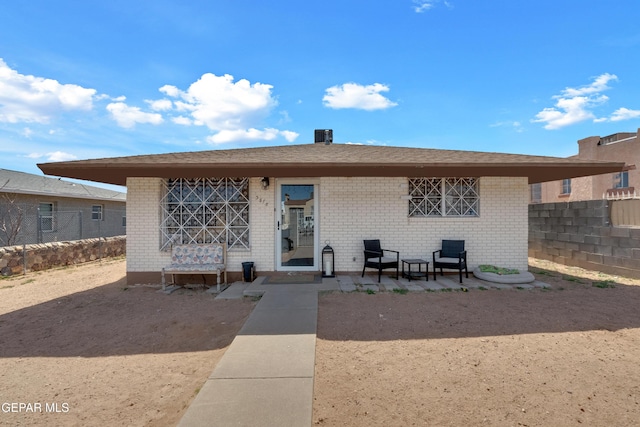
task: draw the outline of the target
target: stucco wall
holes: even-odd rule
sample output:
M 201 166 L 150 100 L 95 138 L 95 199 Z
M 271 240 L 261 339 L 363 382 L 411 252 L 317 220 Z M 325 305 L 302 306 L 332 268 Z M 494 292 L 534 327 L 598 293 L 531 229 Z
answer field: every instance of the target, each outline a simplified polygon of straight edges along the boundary
M 628 173 L 629 187 L 637 191 L 640 187 L 640 169 L 631 166 L 640 163 L 640 128 L 635 138 L 631 138 L 635 133 L 626 133 L 620 141 L 598 145 L 601 136 L 591 136 L 578 141 L 579 149 L 578 154 L 572 157 L 585 160 L 595 160 L 624 162 L 629 166 Z M 614 174 L 601 174 L 601 175 L 573 178 L 571 195 L 562 195 L 562 181 L 553 181 L 542 183 L 541 203 L 569 202 L 589 200 L 598 200 L 603 198 L 603 194 L 614 187 Z
M 125 214 L 125 201 L 96 200 L 92 199 L 8 193 L 0 193 L 0 222 L 5 221 L 9 232 L 0 230 L 0 245 L 25 244 L 31 244 L 47 242 L 77 240 L 92 238 L 125 235 L 127 230 L 123 223 L 123 218 Z M 54 205 L 53 219 L 54 229 L 50 231 L 42 231 L 39 226 L 38 208 L 40 203 L 50 203 Z M 103 206 L 103 215 L 102 220 L 92 220 L 92 208 L 93 204 Z M 20 224 L 20 230 L 16 235 L 12 235 L 13 224 Z
M 399 250 L 402 257 L 418 257 L 430 259 L 432 250 L 439 249 L 441 239 L 465 239 L 470 266 L 486 263 L 527 270 L 528 200 L 527 178 L 497 178 L 485 177 L 480 179 L 480 216 L 476 218 L 408 218 L 408 201 L 404 198 L 408 193 L 407 178 L 321 178 L 319 186 L 319 216 L 318 223 L 320 248 L 328 239 L 335 252 L 337 272 L 361 271 L 363 263 L 363 239 L 379 238 L 385 248 Z M 127 214 L 128 227 L 127 244 L 127 270 L 132 281 L 143 273 L 158 272 L 169 263 L 169 253 L 159 251 L 160 237 L 159 230 L 162 181 L 154 178 L 130 178 L 127 182 L 128 193 Z M 268 189 L 262 189 L 259 178 L 251 178 L 249 193 L 250 200 L 251 250 L 230 250 L 227 264 L 230 272 L 240 272 L 242 261 L 253 261 L 258 272 L 275 270 L 275 196 L 276 180 L 272 178 Z

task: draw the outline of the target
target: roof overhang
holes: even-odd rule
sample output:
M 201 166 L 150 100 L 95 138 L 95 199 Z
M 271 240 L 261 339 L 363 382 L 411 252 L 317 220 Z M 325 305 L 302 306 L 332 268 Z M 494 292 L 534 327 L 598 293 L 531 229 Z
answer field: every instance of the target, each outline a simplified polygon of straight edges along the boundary
M 453 177 L 527 177 L 529 183 L 534 183 L 623 171 L 624 162 L 608 162 L 574 159 L 494 153 L 479 153 L 460 151 L 411 148 L 362 146 L 334 144 L 329 146 L 316 147 L 312 145 L 303 145 L 151 155 L 38 164 L 44 174 L 124 186 L 128 177 L 185 178 L 220 177 Z

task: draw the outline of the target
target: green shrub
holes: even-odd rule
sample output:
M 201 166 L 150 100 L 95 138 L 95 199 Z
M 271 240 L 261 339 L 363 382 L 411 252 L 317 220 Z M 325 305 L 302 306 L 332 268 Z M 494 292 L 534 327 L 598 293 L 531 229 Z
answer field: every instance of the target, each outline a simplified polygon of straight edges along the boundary
M 502 275 L 519 274 L 520 272 L 516 269 L 510 269 L 501 267 L 497 267 L 492 265 L 480 265 L 479 268 L 481 272 L 496 273 L 494 274 Z

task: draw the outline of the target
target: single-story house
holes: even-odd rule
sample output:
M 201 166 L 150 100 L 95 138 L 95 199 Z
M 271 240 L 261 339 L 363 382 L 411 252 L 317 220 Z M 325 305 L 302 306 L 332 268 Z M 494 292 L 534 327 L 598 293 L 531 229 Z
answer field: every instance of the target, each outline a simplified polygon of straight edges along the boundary
M 126 234 L 126 193 L 49 177 L 12 170 L 0 169 L 0 246 L 8 246 L 20 244 L 31 244 L 58 241 L 78 240 L 88 238 L 117 236 Z
M 523 270 L 528 269 L 528 184 L 559 179 L 620 171 L 624 163 L 498 153 L 322 143 L 135 156 L 39 164 L 40 169 L 46 174 L 127 186 L 127 278 L 130 283 L 159 282 L 162 268 L 170 263 L 170 246 L 175 243 L 227 242 L 229 280 L 241 279 L 242 263 L 251 260 L 258 272 L 322 271 L 322 248 L 332 246 L 336 273 L 363 271 L 363 239 L 380 239 L 383 248 L 397 250 L 402 258 L 431 258 L 432 251 L 439 249 L 442 239 L 465 239 L 470 268 L 485 263 Z

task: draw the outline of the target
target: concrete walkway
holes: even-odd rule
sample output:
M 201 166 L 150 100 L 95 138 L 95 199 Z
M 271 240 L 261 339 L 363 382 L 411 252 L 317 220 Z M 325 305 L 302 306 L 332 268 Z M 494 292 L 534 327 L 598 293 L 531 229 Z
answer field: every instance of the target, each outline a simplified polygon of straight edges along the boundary
M 344 276 L 323 280 L 317 284 L 263 285 L 264 276 L 259 277 L 251 284 L 235 283 L 219 295 L 216 299 L 233 299 L 245 296 L 261 296 L 260 300 L 179 423 L 179 427 L 211 426 L 308 427 L 312 426 L 312 411 L 318 302 L 318 291 L 336 291 L 349 292 L 358 291 L 389 292 L 399 288 L 414 292 L 471 289 L 517 289 L 514 285 L 495 284 L 479 280 L 471 276 L 460 286 L 456 277 L 438 276 L 436 281 L 397 279 L 383 276 L 379 285 L 376 276 Z M 517 285 L 518 289 L 545 288 L 547 284 L 538 281 L 524 285 Z
M 243 295 L 263 295 L 239 332 L 190 406 L 178 425 L 182 427 L 191 426 L 259 426 L 263 427 L 300 426 L 308 427 L 312 425 L 312 409 L 318 298 L 318 290 L 338 290 L 337 280 L 326 280 L 324 284 L 304 285 L 260 285 L 264 278 L 250 285 L 234 284 L 217 298 L 234 298 Z

